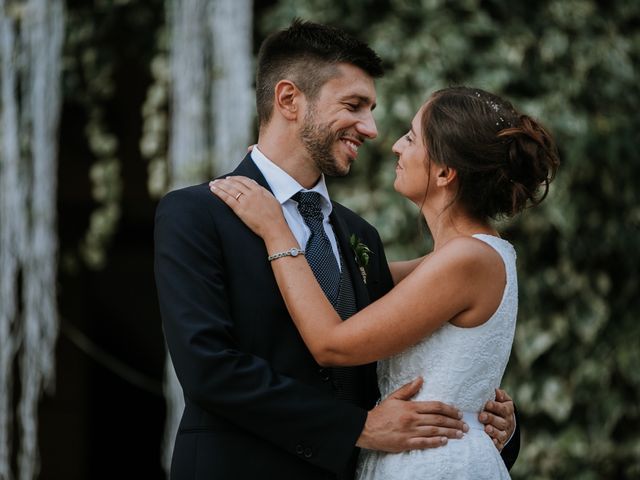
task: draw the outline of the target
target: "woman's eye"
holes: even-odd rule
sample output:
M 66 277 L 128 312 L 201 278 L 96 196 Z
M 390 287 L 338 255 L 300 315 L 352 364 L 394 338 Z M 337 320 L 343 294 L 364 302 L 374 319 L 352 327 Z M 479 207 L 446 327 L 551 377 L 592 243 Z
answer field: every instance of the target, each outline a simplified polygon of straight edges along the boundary
M 412 141 L 410 134 L 406 134 L 405 137 L 406 140 L 411 143 Z

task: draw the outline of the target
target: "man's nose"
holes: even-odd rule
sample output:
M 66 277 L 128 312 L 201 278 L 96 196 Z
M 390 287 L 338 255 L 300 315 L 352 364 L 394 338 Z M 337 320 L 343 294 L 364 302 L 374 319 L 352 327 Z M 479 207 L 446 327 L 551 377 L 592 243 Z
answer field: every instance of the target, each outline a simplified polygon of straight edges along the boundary
M 375 121 L 371 112 L 369 112 L 364 119 L 359 122 L 357 126 L 358 132 L 362 135 L 370 139 L 373 139 L 377 137 L 378 133 Z

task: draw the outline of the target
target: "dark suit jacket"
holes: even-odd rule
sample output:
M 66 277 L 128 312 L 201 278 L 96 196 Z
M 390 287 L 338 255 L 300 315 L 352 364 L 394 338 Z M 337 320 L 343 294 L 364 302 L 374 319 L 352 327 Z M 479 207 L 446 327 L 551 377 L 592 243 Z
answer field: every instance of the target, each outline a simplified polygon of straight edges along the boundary
M 206 184 L 170 192 L 159 204 L 156 215 L 155 240 L 155 272 L 164 330 L 170 353 L 185 396 L 185 409 L 176 440 L 172 464 L 172 479 L 252 479 L 307 480 L 351 477 L 356 453 L 354 446 L 377 396 L 374 365 L 357 367 L 358 379 L 366 400 L 361 406 L 348 405 L 337 399 L 327 371 L 318 366 L 302 341 L 287 311 L 274 278 L 263 241 L 249 230 L 222 201 L 210 193 Z M 383 295 L 393 286 L 380 239 L 375 229 L 354 213 L 335 202 L 331 221 L 347 267 L 353 278 L 357 304 L 361 308 Z M 367 285 L 363 283 L 348 240 L 353 233 L 373 251 L 367 270 Z M 232 174 L 248 176 L 267 188 L 266 181 L 248 155 Z

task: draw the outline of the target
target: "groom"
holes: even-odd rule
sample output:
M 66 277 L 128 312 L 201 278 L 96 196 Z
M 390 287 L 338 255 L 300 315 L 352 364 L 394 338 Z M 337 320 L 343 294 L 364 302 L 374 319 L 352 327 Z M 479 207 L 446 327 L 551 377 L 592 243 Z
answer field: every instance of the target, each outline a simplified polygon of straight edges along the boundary
M 442 446 L 444 437 L 456 438 L 466 429 L 455 408 L 436 402 L 410 402 L 421 386 L 418 379 L 377 404 L 375 365 L 335 369 L 319 367 L 303 343 L 280 296 L 263 244 L 204 184 L 169 193 L 158 205 L 155 234 L 155 270 L 164 330 L 172 359 L 185 396 L 185 409 L 175 443 L 171 479 L 270 479 L 289 480 L 352 479 L 358 447 L 392 452 Z M 362 142 L 378 135 L 372 113 L 375 103 L 374 79 L 383 75 L 379 58 L 368 46 L 334 28 L 296 21 L 287 30 L 271 35 L 262 45 L 258 59 L 256 93 L 260 131 L 257 145 L 232 174 L 251 178 L 272 191 L 282 205 L 286 217 L 301 245 L 305 245 L 310 232 L 291 197 L 302 189 L 317 192 L 324 220 L 321 227 L 340 268 L 338 310 L 357 311 L 386 293 L 393 285 L 377 231 L 354 213 L 330 200 L 322 174 L 346 176 Z M 514 429 L 512 402 L 492 402 L 491 411 L 485 412 L 497 443 L 501 445 Z M 372 250 L 364 281 L 349 240 L 352 234 Z M 519 436 L 518 432 L 502 452 L 509 467 L 517 456 Z

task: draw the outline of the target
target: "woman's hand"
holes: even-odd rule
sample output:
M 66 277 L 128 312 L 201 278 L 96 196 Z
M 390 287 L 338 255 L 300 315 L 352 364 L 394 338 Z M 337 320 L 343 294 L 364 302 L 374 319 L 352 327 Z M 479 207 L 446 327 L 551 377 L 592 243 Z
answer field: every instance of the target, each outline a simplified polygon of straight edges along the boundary
M 268 237 L 278 236 L 289 229 L 283 215 L 281 205 L 271 193 L 252 179 L 241 176 L 235 176 L 216 180 L 209 183 L 210 190 L 227 204 L 242 221 L 255 233 L 267 241 Z

